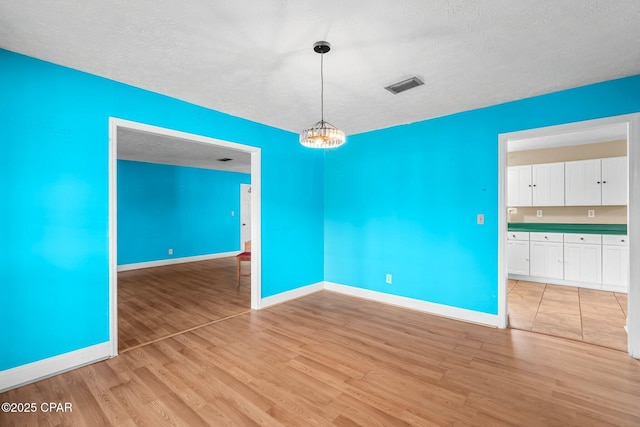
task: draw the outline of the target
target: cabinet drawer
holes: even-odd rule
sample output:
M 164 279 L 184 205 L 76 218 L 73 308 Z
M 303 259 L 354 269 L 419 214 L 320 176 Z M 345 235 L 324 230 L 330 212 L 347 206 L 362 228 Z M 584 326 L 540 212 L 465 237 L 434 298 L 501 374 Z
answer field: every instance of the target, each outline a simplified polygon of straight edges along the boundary
M 563 242 L 563 233 L 552 233 L 534 232 L 530 232 L 530 241 L 556 242 L 561 243 Z
M 602 243 L 606 245 L 628 246 L 628 236 L 626 235 L 603 235 L 602 238 Z
M 528 241 L 529 239 L 529 232 L 514 231 L 509 231 L 508 230 L 507 235 L 508 240 Z
M 575 243 L 596 244 L 602 244 L 602 235 L 596 234 L 584 234 L 564 233 L 564 243 Z

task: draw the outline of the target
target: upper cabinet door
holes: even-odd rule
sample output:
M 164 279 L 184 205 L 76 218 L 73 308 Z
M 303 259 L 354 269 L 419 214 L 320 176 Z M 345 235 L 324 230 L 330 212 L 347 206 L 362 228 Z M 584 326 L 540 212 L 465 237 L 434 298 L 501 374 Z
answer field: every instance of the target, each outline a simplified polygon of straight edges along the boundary
M 594 159 L 592 160 L 573 161 L 565 163 L 565 202 L 567 206 L 590 206 L 601 205 L 601 159 Z
M 537 164 L 532 166 L 533 188 L 533 206 L 565 206 L 565 197 L 564 193 L 565 185 L 564 180 L 565 176 L 564 171 L 564 163 L 549 163 L 545 164 Z
M 513 166 L 508 168 L 507 184 L 508 188 L 507 204 L 511 207 L 520 206 L 532 206 L 532 165 L 526 165 L 524 166 Z
M 627 185 L 628 181 L 627 174 L 627 157 L 616 157 L 612 158 L 606 158 L 602 159 L 602 205 L 627 205 Z

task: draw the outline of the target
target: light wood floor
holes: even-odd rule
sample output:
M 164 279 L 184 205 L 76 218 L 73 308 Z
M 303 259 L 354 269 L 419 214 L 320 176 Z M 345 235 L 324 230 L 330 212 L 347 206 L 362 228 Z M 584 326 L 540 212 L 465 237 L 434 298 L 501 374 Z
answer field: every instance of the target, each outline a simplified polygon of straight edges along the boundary
M 626 324 L 627 294 L 574 287 L 510 280 L 508 302 L 510 327 L 525 330 L 573 339 L 625 351 L 627 350 L 627 334 L 624 328 Z
M 7 427 L 33 425 L 98 426 L 165 426 L 246 426 L 255 425 L 416 426 L 445 425 L 468 426 L 640 426 L 640 363 L 623 352 L 566 339 L 512 329 L 502 330 L 459 322 L 324 291 L 261 311 L 250 312 L 131 350 L 122 355 L 1 394 L 0 402 L 72 402 L 74 412 L 63 414 L 0 414 L 0 425 Z
M 217 259 L 122 272 L 118 273 L 118 308 L 119 352 L 125 351 L 141 344 L 146 343 L 214 321 L 250 310 L 250 277 L 242 277 L 241 288 L 237 290 L 236 262 L 235 257 Z M 247 262 L 242 268 L 248 269 Z

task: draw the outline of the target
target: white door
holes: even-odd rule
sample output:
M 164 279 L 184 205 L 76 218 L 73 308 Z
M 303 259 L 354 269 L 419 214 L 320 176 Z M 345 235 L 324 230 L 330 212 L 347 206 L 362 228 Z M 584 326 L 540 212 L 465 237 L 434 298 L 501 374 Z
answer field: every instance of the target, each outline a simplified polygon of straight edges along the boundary
M 247 184 L 241 184 L 240 187 L 240 205 L 241 245 L 240 250 L 244 250 L 244 243 L 251 240 L 251 185 Z
M 564 163 L 549 163 L 547 164 L 537 164 L 532 166 L 533 188 L 533 206 L 564 206 L 565 202 L 564 197 Z
M 563 279 L 564 275 L 563 254 L 563 243 L 544 242 L 532 241 L 530 245 L 530 262 L 531 276 L 547 278 Z
M 594 206 L 601 205 L 601 159 L 594 159 L 592 160 L 573 161 L 565 163 L 565 202 L 567 206 Z
M 627 205 L 627 157 L 602 158 L 602 205 Z

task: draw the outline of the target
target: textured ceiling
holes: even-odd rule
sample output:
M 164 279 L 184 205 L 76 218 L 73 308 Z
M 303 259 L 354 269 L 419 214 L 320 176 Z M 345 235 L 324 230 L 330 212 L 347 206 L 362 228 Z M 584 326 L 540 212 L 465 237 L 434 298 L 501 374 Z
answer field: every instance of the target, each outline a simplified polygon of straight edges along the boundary
M 245 173 L 251 173 L 251 157 L 250 153 L 211 144 L 203 143 L 125 128 L 118 126 L 117 141 L 117 159 L 140 161 L 152 163 L 167 164 Z M 217 159 L 230 158 L 230 161 L 222 162 Z
M 320 2 L 273 0 L 195 1 L 167 0 L 92 0 L 1 0 L 0 5 L 0 47 L 137 86 L 251 120 L 296 132 L 319 120 L 319 56 L 310 48 L 316 40 L 328 40 L 334 48 L 325 58 L 325 119 L 352 134 L 411 122 L 577 86 L 640 73 L 640 1 L 636 0 L 459 0 L 425 1 L 327 0 Z M 399 95 L 392 95 L 383 87 L 414 75 L 420 77 L 426 84 Z

